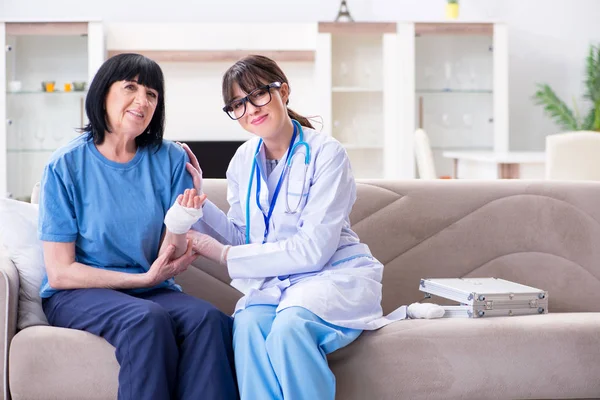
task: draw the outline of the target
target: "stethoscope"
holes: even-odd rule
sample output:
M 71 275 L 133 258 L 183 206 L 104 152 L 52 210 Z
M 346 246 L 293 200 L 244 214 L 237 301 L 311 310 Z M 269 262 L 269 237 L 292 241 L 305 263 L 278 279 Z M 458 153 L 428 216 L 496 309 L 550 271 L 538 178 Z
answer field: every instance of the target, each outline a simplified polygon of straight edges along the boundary
M 294 129 L 284 167 L 279 178 L 278 182 L 269 207 L 268 213 L 265 215 L 260 203 L 260 190 L 261 184 L 260 173 L 260 169 L 257 165 L 257 158 L 263 141 L 260 139 L 254 155 L 248 187 L 246 202 L 246 244 L 250 244 L 250 200 L 253 178 L 255 174 L 257 182 L 256 197 L 256 203 L 263 216 L 265 223 L 265 231 L 263 241 L 265 244 L 269 230 L 269 223 L 285 176 L 288 174 L 285 189 L 286 193 L 285 198 L 286 213 L 291 214 L 296 214 L 303 199 L 309 162 L 310 164 L 310 148 L 307 142 L 304 141 L 303 129 L 299 122 L 292 119 Z M 302 182 L 302 188 L 296 207 L 292 210 L 289 205 L 289 177 L 288 172 L 293 160 L 294 154 L 299 147 L 305 147 L 304 162 L 304 174 Z M 298 133 L 299 131 L 299 141 L 293 144 Z

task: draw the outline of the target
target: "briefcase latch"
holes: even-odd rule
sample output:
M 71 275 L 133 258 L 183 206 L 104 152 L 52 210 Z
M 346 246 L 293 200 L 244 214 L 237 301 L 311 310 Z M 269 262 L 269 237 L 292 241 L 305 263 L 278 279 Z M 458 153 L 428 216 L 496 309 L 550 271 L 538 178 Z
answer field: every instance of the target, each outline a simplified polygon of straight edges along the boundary
M 485 310 L 493 310 L 493 301 L 486 301 L 485 304 Z
M 538 308 L 538 300 L 534 299 L 529 302 L 530 309 L 531 308 Z

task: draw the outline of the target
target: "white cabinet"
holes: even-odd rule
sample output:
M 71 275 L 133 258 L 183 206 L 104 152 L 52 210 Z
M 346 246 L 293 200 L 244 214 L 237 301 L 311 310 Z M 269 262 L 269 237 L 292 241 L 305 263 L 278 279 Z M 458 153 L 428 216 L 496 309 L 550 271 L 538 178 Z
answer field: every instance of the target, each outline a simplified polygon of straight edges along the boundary
M 76 130 L 86 124 L 84 105 L 87 86 L 104 59 L 104 37 L 102 24 L 97 22 L 19 23 L 0 23 L 0 39 L 3 51 L 0 56 L 0 139 L 0 196 L 8 195 L 17 198 L 27 198 L 33 185 L 40 180 L 43 169 L 53 151 L 80 133 Z M 83 90 L 79 85 L 80 81 L 86 85 Z
M 394 119 L 389 120 L 389 113 L 398 111 L 393 110 L 398 94 L 390 82 L 396 80 L 397 71 L 389 65 L 395 65 L 397 58 L 396 23 L 319 23 L 319 34 L 317 40 L 316 66 L 318 99 L 320 100 L 324 125 L 323 132 L 331 135 L 341 142 L 349 155 L 356 178 L 393 178 L 399 175 L 394 163 L 388 161 L 398 156 L 396 140 L 398 127 Z
M 412 117 L 404 121 L 400 133 L 404 139 L 403 143 L 401 167 L 403 179 L 415 177 L 412 153 L 412 137 L 416 128 L 424 128 L 430 139 L 438 175 L 452 176 L 453 164 L 451 159 L 443 157 L 443 153 L 449 151 L 484 151 L 507 152 L 509 148 L 508 115 L 508 42 L 506 25 L 497 23 L 399 23 L 399 40 L 410 44 L 401 55 L 404 72 L 400 87 L 404 103 L 411 105 L 402 110 L 413 112 Z
M 497 23 L 421 23 L 409 22 L 383 23 L 320 23 L 316 54 L 317 86 L 326 132 L 337 138 L 345 147 L 349 155 L 357 178 L 411 179 L 416 177 L 413 134 L 417 128 L 423 128 L 430 135 L 438 175 L 452 175 L 453 162 L 442 155 L 444 151 L 459 150 L 482 150 L 504 152 L 509 150 L 508 117 L 508 42 L 506 25 Z

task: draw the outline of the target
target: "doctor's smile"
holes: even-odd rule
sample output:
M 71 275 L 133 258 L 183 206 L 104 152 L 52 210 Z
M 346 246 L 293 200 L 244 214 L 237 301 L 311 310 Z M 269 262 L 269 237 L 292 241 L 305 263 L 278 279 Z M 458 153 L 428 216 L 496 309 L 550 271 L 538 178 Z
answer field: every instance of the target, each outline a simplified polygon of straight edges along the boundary
M 259 125 L 263 123 L 265 121 L 268 116 L 268 114 L 266 114 L 262 116 L 254 119 L 252 119 L 251 124 L 255 125 Z

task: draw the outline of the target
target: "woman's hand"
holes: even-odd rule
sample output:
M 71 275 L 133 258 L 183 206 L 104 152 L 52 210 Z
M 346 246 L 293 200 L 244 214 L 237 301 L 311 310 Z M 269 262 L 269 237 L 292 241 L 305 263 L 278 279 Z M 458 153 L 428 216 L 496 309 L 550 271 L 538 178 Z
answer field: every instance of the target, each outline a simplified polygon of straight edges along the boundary
M 226 258 L 229 247 L 222 244 L 212 237 L 194 230 L 190 230 L 187 234 L 187 238 L 192 245 L 194 252 L 199 254 L 211 260 L 226 266 Z
M 188 241 L 186 251 L 181 257 L 174 259 L 171 259 L 175 251 L 175 245 L 169 245 L 165 251 L 157 258 L 148 271 L 144 274 L 147 286 L 152 287 L 185 271 L 188 267 L 198 256 L 193 250 L 191 241 Z
M 197 195 L 195 189 L 186 189 L 183 194 L 180 194 L 171 208 L 167 212 L 165 216 L 164 222 L 168 232 L 178 235 L 182 235 L 186 233 L 202 216 L 202 205 L 206 198 L 206 195 Z M 184 245 L 182 241 L 181 242 L 175 243 L 181 252 Z M 168 244 L 172 242 L 167 242 Z
M 205 200 L 207 196 L 204 194 L 198 194 L 197 189 L 186 189 L 183 194 L 180 194 L 177 198 L 177 203 L 183 207 L 191 208 L 200 209 Z
M 193 181 L 194 187 L 199 195 L 203 195 L 202 188 L 202 171 L 199 165 L 199 163 L 196 157 L 191 150 L 188 145 L 184 143 L 176 142 L 178 144 L 185 150 L 191 162 L 186 163 L 186 168 L 192 177 Z

